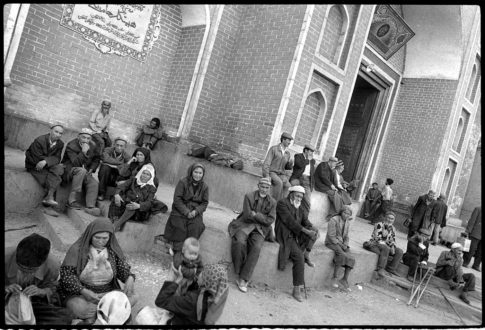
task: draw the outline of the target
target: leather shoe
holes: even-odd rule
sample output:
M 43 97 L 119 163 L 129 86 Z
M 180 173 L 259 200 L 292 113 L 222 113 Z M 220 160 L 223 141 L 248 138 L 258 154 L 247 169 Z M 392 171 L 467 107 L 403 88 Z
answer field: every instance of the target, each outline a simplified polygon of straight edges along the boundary
M 338 283 L 338 279 L 336 278 L 332 278 L 331 281 L 331 286 L 335 288 L 338 288 L 339 287 Z
M 293 296 L 297 301 L 302 302 L 303 302 L 303 297 L 302 299 L 300 288 L 299 286 L 295 286 L 293 290 Z
M 247 282 L 245 280 L 241 279 L 240 279 L 236 281 L 236 283 L 240 291 L 246 293 L 247 291 Z
M 340 282 L 339 283 L 344 290 L 350 291 L 350 288 L 348 283 L 347 280 L 343 279 L 342 279 L 338 281 Z
M 72 201 L 74 202 L 69 202 L 67 203 L 67 207 L 70 208 L 79 210 L 82 209 L 83 206 L 78 202 L 76 201 Z
M 42 202 L 43 205 L 46 206 L 50 206 L 54 207 L 58 206 L 58 203 L 53 199 L 44 199 Z
M 387 267 L 386 271 L 391 274 L 396 276 L 400 277 L 400 274 L 398 273 L 396 272 L 398 271 L 388 268 Z
M 381 268 L 382 269 L 377 270 L 377 272 L 378 276 L 383 277 L 386 275 L 385 270 Z
M 468 298 L 467 299 L 467 294 L 466 292 L 462 292 L 459 297 L 461 300 L 468 304 L 470 304 L 470 302 Z
M 313 268 L 314 266 L 315 268 L 315 263 L 312 262 L 309 258 L 305 258 L 305 262 L 308 266 Z

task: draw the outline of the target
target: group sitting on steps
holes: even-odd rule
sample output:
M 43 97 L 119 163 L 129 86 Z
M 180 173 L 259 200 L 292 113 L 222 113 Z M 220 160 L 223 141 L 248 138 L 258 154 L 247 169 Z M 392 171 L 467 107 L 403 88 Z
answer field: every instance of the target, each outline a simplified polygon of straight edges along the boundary
M 47 207 L 56 207 L 55 192 L 61 182 L 72 182 L 67 207 L 81 209 L 79 195 L 85 185 L 86 212 L 99 217 L 100 211 L 94 203 L 105 199 L 106 186 L 116 184 L 116 191 L 111 202 L 108 215 L 111 221 L 97 219 L 92 224 L 100 224 L 100 231 L 86 231 L 78 243 L 84 246 L 83 251 L 77 251 L 77 257 L 67 257 L 60 270 L 60 292 L 72 290 L 77 298 L 70 303 L 67 294 L 61 297 L 61 303 L 81 322 L 91 325 L 99 314 L 99 301 L 104 294 L 113 290 L 121 290 L 116 278 L 125 283 L 124 290 L 130 304 L 136 303 L 131 287 L 135 277 L 121 261 L 124 257 L 118 248 L 114 234 L 129 219 L 143 221 L 151 214 L 168 210 L 165 204 L 155 199 L 158 183 L 154 166 L 150 160 L 150 149 L 142 147 L 136 149 L 131 159 L 125 153 L 127 138 L 116 137 L 114 147 L 102 148 L 104 144 L 93 142 L 96 133 L 89 129 L 82 129 L 77 138 L 69 142 L 61 163 L 63 125 L 56 123 L 51 126 L 50 133 L 37 138 L 26 152 L 26 167 L 46 190 L 46 196 L 42 203 Z M 349 291 L 348 277 L 356 262 L 350 250 L 349 239 L 352 211 L 349 193 L 355 188 L 355 182 L 346 183 L 341 175 L 343 164 L 333 157 L 315 167 L 314 146 L 305 145 L 303 152 L 292 159 L 288 149 L 293 138 L 287 133 L 282 133 L 281 143 L 270 148 L 263 165 L 263 177 L 259 180 L 258 190 L 245 194 L 242 213 L 229 224 L 228 230 L 232 240 L 231 253 L 239 289 L 245 293 L 259 257 L 263 241 L 275 239 L 279 243 L 278 270 L 284 270 L 288 259 L 292 259 L 293 297 L 298 301 L 303 302 L 302 292 L 305 288 L 304 277 L 305 265 L 316 267 L 309 255 L 314 244 L 321 234 L 308 218 L 311 209 L 310 196 L 313 190 L 326 193 L 331 203 L 325 245 L 334 252 L 334 273 L 330 285 Z M 173 313 L 172 324 L 213 324 L 221 314 L 227 297 L 227 269 L 220 265 L 212 267 L 203 264 L 198 251 L 198 241 L 205 229 L 203 215 L 209 203 L 209 186 L 204 180 L 206 168 L 197 162 L 189 167 L 187 176 L 178 182 L 174 193 L 172 209 L 165 228 L 164 238 L 172 245 L 173 261 L 171 281 L 165 283 L 156 301 L 156 305 Z M 380 255 L 376 272 L 382 276 L 385 268 L 393 275 L 404 252 L 394 245 L 394 214 L 387 210 L 375 225 L 371 240 L 363 247 Z M 466 292 L 474 289 L 474 274 L 462 274 L 461 245 L 455 245 L 444 258 L 438 273 L 455 287 L 464 283 L 462 298 L 467 303 Z M 409 244 L 402 260 L 411 267 L 417 262 L 423 263 L 425 252 L 416 252 Z M 82 274 L 90 262 L 98 264 L 100 260 L 105 260 L 105 273 Z M 219 280 L 218 284 L 205 286 L 203 278 L 210 270 Z M 429 239 L 426 232 L 420 231 L 418 249 Z M 98 171 L 99 183 L 93 176 L 101 160 L 105 169 Z M 181 308 L 180 300 L 193 301 L 192 307 Z M 208 305 L 199 312 L 199 298 Z M 109 138 L 106 130 L 101 130 L 101 139 Z M 188 316 L 192 311 L 197 310 L 197 319 Z M 74 266 L 69 276 L 65 267 Z M 103 102 L 101 115 L 108 106 Z M 388 179 L 385 186 L 391 186 L 392 180 Z M 95 245 L 98 241 L 103 243 L 98 249 Z M 338 275 L 343 267 L 343 277 Z M 410 243 L 417 237 L 411 236 Z M 292 176 L 286 173 L 292 169 Z

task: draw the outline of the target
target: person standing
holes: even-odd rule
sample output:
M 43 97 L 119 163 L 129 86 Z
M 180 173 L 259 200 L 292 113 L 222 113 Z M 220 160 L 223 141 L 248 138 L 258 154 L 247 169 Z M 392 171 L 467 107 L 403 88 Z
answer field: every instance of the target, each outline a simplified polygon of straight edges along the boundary
M 93 112 L 90 119 L 90 126 L 94 133 L 92 136 L 94 142 L 99 146 L 101 154 L 105 147 L 111 147 L 111 140 L 108 134 L 108 130 L 111 119 L 111 114 L 109 113 L 111 106 L 111 102 L 104 100 L 101 105 L 101 109 L 99 109 Z
M 302 203 L 302 207 L 305 208 L 308 213 L 310 212 L 311 202 L 311 193 L 314 187 L 314 180 L 313 178 L 315 170 L 315 160 L 313 156 L 315 148 L 307 144 L 303 147 L 303 152 L 299 154 L 295 154 L 294 159 L 294 163 L 292 176 L 290 178 L 290 183 L 292 186 L 297 185 L 304 187 L 305 193 Z
M 469 252 L 464 253 L 464 261 L 463 263 L 464 267 L 468 267 L 469 261 L 470 263 L 472 257 L 474 257 L 474 262 L 472 268 L 480 272 L 481 256 L 482 249 L 481 244 L 481 221 L 482 217 L 481 212 L 481 206 L 474 209 L 466 228 L 465 233 L 470 239 L 471 241 Z
M 291 155 L 288 149 L 293 137 L 288 133 L 284 132 L 281 136 L 280 140 L 280 144 L 271 147 L 268 152 L 264 161 L 262 171 L 262 176 L 271 178 L 272 186 L 272 195 L 274 199 L 278 201 L 285 196 L 287 190 L 290 186 L 285 170 L 291 170 L 293 166 L 293 160 L 291 159 Z
M 391 186 L 394 182 L 392 178 L 387 178 L 384 186 L 381 193 L 382 195 L 381 214 L 384 214 L 389 211 L 392 211 L 393 195 L 393 191 L 391 187 Z
M 439 243 L 439 236 L 441 228 L 446 226 L 446 219 L 448 208 L 445 202 L 447 196 L 443 193 L 440 193 L 439 197 L 434 203 L 434 204 L 431 216 L 431 225 L 430 229 L 431 233 L 431 245 L 435 245 Z
M 229 224 L 228 230 L 232 239 L 231 252 L 235 273 L 240 276 L 236 283 L 242 292 L 247 292 L 247 286 L 259 258 L 260 252 L 265 238 L 271 229 L 271 224 L 275 221 L 276 215 L 276 202 L 269 194 L 271 183 L 270 178 L 260 178 L 258 186 L 258 190 L 246 194 L 244 198 L 243 207 L 243 212 Z
M 64 128 L 61 124 L 55 123 L 50 128 L 50 132 L 35 139 L 25 153 L 25 167 L 29 173 L 31 173 L 35 180 L 39 182 L 46 191 L 46 196 L 42 202 L 47 207 L 55 207 L 59 205 L 55 200 L 55 193 L 59 185 L 62 181 L 62 175 L 64 172 L 64 168 L 60 163 L 64 143 L 61 139 L 64 132 Z M 55 211 L 51 215 L 58 215 Z
M 426 218 L 428 223 L 430 223 L 432 211 L 434 204 L 434 199 L 435 193 L 432 189 L 426 194 L 418 197 L 418 199 L 412 211 L 411 216 L 412 220 L 408 230 L 408 238 L 412 237 L 423 225 L 423 221 L 424 223 Z M 432 233 L 426 233 L 430 236 Z M 429 226 L 425 226 L 426 230 Z
M 124 137 L 117 137 L 114 141 L 114 147 L 106 147 L 103 151 L 101 158 L 102 162 L 99 169 L 98 175 L 99 183 L 98 200 L 101 201 L 105 199 L 105 194 L 108 186 L 114 186 L 119 176 L 119 171 L 118 167 L 126 163 L 130 160 L 130 156 L 128 154 L 125 150 L 127 143 L 127 139 Z

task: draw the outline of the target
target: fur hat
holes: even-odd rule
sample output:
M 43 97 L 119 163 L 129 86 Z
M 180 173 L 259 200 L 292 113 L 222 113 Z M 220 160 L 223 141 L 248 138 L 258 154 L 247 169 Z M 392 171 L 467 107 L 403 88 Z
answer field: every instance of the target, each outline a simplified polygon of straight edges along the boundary
M 46 238 L 35 233 L 33 233 L 20 241 L 17 246 L 16 253 L 16 262 L 20 267 L 25 268 L 36 268 L 42 265 L 46 261 L 49 254 L 51 245 L 50 241 Z

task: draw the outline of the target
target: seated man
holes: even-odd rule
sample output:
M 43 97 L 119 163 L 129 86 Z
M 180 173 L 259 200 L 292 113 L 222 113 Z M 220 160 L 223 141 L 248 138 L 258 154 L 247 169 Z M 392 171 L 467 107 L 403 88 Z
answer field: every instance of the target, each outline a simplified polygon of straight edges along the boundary
M 407 248 L 405 253 L 403 256 L 403 263 L 409 267 L 407 278 L 410 282 L 413 282 L 414 276 L 419 263 L 426 264 L 428 260 L 429 256 L 428 247 L 429 249 L 429 236 L 425 234 L 420 232 L 408 239 Z
M 32 174 L 35 179 L 45 188 L 47 194 L 42 203 L 46 206 L 56 207 L 58 204 L 55 200 L 54 196 L 58 186 L 62 181 L 62 176 L 64 169 L 60 163 L 61 155 L 64 145 L 61 139 L 64 129 L 62 125 L 57 123 L 51 126 L 50 134 L 40 136 L 34 140 L 25 153 L 25 166 L 28 172 Z M 55 211 L 50 214 L 58 216 Z
M 139 147 L 144 147 L 153 150 L 158 140 L 162 139 L 163 135 L 163 128 L 161 125 L 160 119 L 155 117 L 156 118 L 152 118 L 149 125 L 145 125 L 139 129 L 140 131 L 136 139 L 136 142 Z
M 289 188 L 289 196 L 277 202 L 275 232 L 276 230 L 276 239 L 279 244 L 278 265 L 278 270 L 284 270 L 288 259 L 291 259 L 293 263 L 293 297 L 298 301 L 302 303 L 301 288 L 304 284 L 304 264 L 307 263 L 311 268 L 316 265 L 309 260 L 309 253 L 319 235 L 318 231 L 308 219 L 308 214 L 301 206 L 305 190 L 302 186 L 293 186 Z
M 341 209 L 340 214 L 331 217 L 328 224 L 327 234 L 325 240 L 325 245 L 336 253 L 335 254 L 333 261 L 335 265 L 333 276 L 331 280 L 331 285 L 336 288 L 340 286 L 346 290 L 350 290 L 348 282 L 348 278 L 351 271 L 355 264 L 355 258 L 349 253 L 349 232 L 350 222 L 352 219 L 352 211 L 350 207 L 345 205 Z M 344 267 L 344 274 L 339 282 L 338 278 L 339 267 Z
M 364 218 L 373 218 L 374 215 L 376 211 L 379 207 L 381 203 L 382 196 L 380 191 L 378 188 L 378 184 L 379 183 L 375 182 L 372 184 L 372 188 L 369 189 L 366 195 L 364 204 L 363 208 Z
M 258 190 L 245 194 L 242 213 L 230 223 L 228 229 L 229 233 L 232 238 L 231 252 L 235 273 L 239 275 L 239 279 L 236 282 L 239 289 L 243 292 L 247 292 L 247 284 L 251 278 L 253 272 L 259 257 L 264 240 L 271 228 L 271 224 L 275 221 L 276 215 L 276 202 L 269 194 L 272 181 L 268 178 L 260 178 L 258 186 Z
M 294 164 L 292 176 L 290 178 L 290 185 L 302 185 L 305 189 L 305 193 L 303 201 L 303 206 L 308 213 L 310 212 L 311 202 L 311 193 L 313 190 L 314 184 L 314 180 L 313 178 L 315 170 L 315 160 L 313 156 L 315 148 L 307 144 L 303 147 L 303 153 L 299 154 L 295 154 L 294 159 Z
M 62 162 L 65 165 L 64 182 L 72 182 L 71 191 L 68 198 L 68 207 L 77 209 L 81 209 L 82 205 L 77 201 L 79 192 L 80 194 L 84 185 L 86 189 L 86 207 L 85 211 L 90 214 L 96 216 L 100 216 L 100 209 L 95 207 L 96 199 L 98 192 L 98 182 L 93 176 L 100 162 L 100 156 L 99 149 L 93 141 L 91 136 L 92 132 L 87 128 L 83 128 L 77 137 L 67 144 L 64 156 Z
M 331 203 L 331 207 L 329 211 L 329 216 L 340 214 L 344 205 L 342 199 L 338 193 L 338 189 L 336 186 L 336 181 L 335 179 L 336 175 L 335 168 L 338 161 L 337 157 L 330 157 L 328 162 L 321 162 L 317 167 L 314 174 L 315 190 L 324 193 L 326 193 Z
M 471 273 L 463 274 L 462 268 L 463 260 L 463 246 L 459 243 L 453 243 L 450 251 L 442 251 L 436 263 L 436 269 L 435 276 L 447 280 L 452 290 L 462 285 L 463 285 L 462 293 L 459 296 L 465 303 L 470 304 L 466 292 L 475 290 L 475 275 Z
M 111 102 L 104 100 L 101 105 L 101 109 L 99 109 L 93 112 L 90 119 L 90 128 L 95 132 L 92 134 L 92 138 L 99 147 L 101 154 L 105 147 L 111 147 L 111 140 L 108 134 L 108 130 L 111 119 L 111 114 L 109 113 L 111 106 Z
M 51 244 L 49 240 L 35 233 L 22 239 L 17 246 L 5 249 L 5 286 L 6 308 L 11 309 L 6 305 L 14 303 L 13 296 L 17 294 L 24 294 L 29 297 L 32 305 L 33 312 L 37 325 L 49 325 L 60 324 L 67 325 L 71 324 L 72 316 L 66 309 L 54 305 L 54 303 L 59 303 L 56 292 L 57 279 L 59 275 L 59 263 L 54 256 L 49 253 Z M 10 315 L 8 324 L 17 316 Z M 19 322 L 22 320 L 15 320 Z
M 130 156 L 128 154 L 125 150 L 127 143 L 127 139 L 123 137 L 117 137 L 114 141 L 114 147 L 106 147 L 103 152 L 101 158 L 102 162 L 98 174 L 99 183 L 98 200 L 102 201 L 105 197 L 106 190 L 108 186 L 114 186 L 119 176 L 118 166 L 128 162 L 130 160 Z
M 371 239 L 370 241 L 364 242 L 364 248 L 379 255 L 377 266 L 377 272 L 379 276 L 385 275 L 384 267 L 390 273 L 394 275 L 399 276 L 397 272 L 397 268 L 403 255 L 403 251 L 395 245 L 395 230 L 393 226 L 395 219 L 395 214 L 391 211 L 386 212 L 384 220 L 375 224 Z M 389 256 L 392 256 L 392 260 L 389 260 Z

